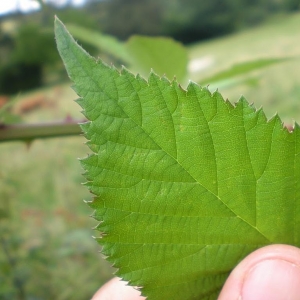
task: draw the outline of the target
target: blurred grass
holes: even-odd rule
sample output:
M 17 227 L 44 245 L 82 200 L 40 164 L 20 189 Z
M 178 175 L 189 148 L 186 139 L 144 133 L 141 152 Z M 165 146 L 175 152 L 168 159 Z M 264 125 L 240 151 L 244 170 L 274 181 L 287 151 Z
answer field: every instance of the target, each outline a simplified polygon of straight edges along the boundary
M 0 144 L 0 234 L 2 238 L 0 250 L 0 299 L 84 299 L 89 299 L 99 286 L 111 276 L 112 270 L 99 253 L 100 248 L 91 237 L 94 233 L 91 228 L 97 223 L 87 216 L 92 212 L 81 199 L 89 200 L 90 196 L 85 187 L 80 184 L 85 179 L 80 175 L 82 171 L 77 158 L 85 156 L 89 151 L 85 145 L 83 136 L 57 139 L 37 140 L 28 145 L 20 142 Z M 249 60 L 275 57 L 300 56 L 300 13 L 287 17 L 280 17 L 272 20 L 266 25 L 225 37 L 189 46 L 189 53 L 191 61 L 198 59 L 207 62 L 201 70 L 190 72 L 190 78 L 197 81 L 210 76 L 217 72 L 228 69 L 232 64 Z M 235 85 L 220 92 L 233 103 L 243 94 L 250 102 L 254 102 L 256 107 L 263 105 L 269 117 L 277 111 L 287 123 L 291 123 L 293 119 L 300 121 L 300 60 L 292 60 L 266 69 L 252 72 L 246 84 Z M 25 122 L 60 120 L 67 117 L 82 118 L 79 107 L 73 100 L 78 98 L 67 83 L 19 95 L 20 100 L 14 108 L 14 113 L 21 114 Z M 15 262 L 12 267 L 7 258 L 4 247 Z M 26 296 L 22 298 L 22 289 Z M 252 86 L 249 82 L 257 83 Z

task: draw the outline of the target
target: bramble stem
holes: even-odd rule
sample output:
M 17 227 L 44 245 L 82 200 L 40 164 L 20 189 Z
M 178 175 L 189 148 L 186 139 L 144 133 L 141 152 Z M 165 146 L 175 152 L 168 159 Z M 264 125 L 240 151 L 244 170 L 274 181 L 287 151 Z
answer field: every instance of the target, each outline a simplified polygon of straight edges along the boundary
M 48 138 L 68 136 L 76 135 L 80 135 L 82 132 L 78 123 L 80 122 L 71 120 L 72 121 L 54 122 L 45 123 L 25 124 L 19 124 L 5 125 L 7 124 L 0 125 L 0 142 L 13 141 L 29 141 L 40 138 Z

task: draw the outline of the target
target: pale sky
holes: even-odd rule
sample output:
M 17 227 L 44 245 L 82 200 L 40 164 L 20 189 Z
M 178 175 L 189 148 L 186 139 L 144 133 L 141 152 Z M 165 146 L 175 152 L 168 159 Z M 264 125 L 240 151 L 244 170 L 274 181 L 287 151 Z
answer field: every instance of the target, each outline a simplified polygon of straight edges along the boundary
M 18 10 L 24 12 L 28 12 L 31 10 L 35 10 L 39 9 L 39 5 L 37 1 L 31 0 L 0 0 L 0 14 L 4 14 L 8 12 L 12 12 Z M 82 5 L 85 1 L 86 0 L 72 0 L 72 4 L 76 6 Z M 59 5 L 63 5 L 68 1 L 66 0 L 58 0 L 54 1 L 52 0 L 52 2 L 56 2 L 58 6 Z

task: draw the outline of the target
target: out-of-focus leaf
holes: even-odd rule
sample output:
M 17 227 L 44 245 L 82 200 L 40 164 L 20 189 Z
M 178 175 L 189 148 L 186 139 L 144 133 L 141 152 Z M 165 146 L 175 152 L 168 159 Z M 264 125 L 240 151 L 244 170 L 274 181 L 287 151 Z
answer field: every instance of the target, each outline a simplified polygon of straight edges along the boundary
M 126 43 L 126 48 L 131 57 L 131 67 L 143 75 L 147 77 L 151 69 L 155 70 L 160 76 L 164 75 L 169 78 L 174 78 L 174 75 L 181 82 L 186 79 L 188 59 L 187 51 L 183 45 L 170 38 L 160 37 L 155 37 L 133 36 Z

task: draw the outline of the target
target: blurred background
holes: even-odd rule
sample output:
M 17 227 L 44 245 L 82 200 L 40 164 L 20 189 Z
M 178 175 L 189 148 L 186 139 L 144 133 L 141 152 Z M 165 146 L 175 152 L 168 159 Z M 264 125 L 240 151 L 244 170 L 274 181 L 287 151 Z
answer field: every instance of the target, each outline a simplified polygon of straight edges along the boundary
M 47 139 L 25 139 L 18 141 L 1 141 L 1 129 L 12 124 L 19 124 L 22 132 L 22 125 L 58 121 L 67 123 L 82 119 L 80 108 L 74 101 L 77 97 L 70 87 L 70 83 L 56 49 L 53 30 L 54 15 L 58 15 L 78 41 L 89 53 L 119 67 L 123 65 L 147 77 L 152 67 L 160 76 L 165 74 L 172 80 L 174 76 L 185 87 L 190 79 L 214 91 L 218 88 L 225 98 L 235 103 L 242 94 L 257 107 L 263 106 L 269 118 L 277 112 L 290 129 L 294 121 L 300 122 L 300 0 L 213 0 L 209 1 L 189 0 L 56 0 L 49 1 L 19 0 L 0 1 L 0 299 L 89 299 L 98 288 L 112 276 L 113 270 L 100 254 L 100 248 L 91 236 L 98 234 L 91 229 L 97 224 L 90 216 L 92 212 L 82 199 L 91 200 L 91 196 L 81 183 L 85 181 L 77 157 L 84 157 L 89 151 L 84 144 L 84 138 L 79 135 Z

